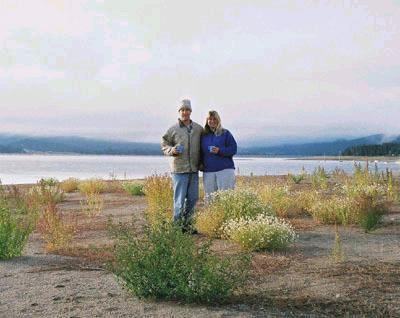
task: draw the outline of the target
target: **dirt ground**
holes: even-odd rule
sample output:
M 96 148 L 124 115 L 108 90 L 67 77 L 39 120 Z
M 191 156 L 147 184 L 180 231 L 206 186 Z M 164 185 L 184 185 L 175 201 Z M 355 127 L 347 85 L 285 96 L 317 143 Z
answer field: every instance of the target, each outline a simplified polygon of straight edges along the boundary
M 400 317 L 400 208 L 394 205 L 378 229 L 368 234 L 355 227 L 338 227 L 343 246 L 344 261 L 335 262 L 332 257 L 335 234 L 334 227 L 317 225 L 309 218 L 294 219 L 293 223 L 299 234 L 299 240 L 288 251 L 280 253 L 256 253 L 253 258 L 250 278 L 246 286 L 232 297 L 227 304 L 218 306 L 188 305 L 172 302 L 140 300 L 131 295 L 119 285 L 114 275 L 106 269 L 106 262 L 110 257 L 113 243 L 106 229 L 107 218 L 111 218 L 115 222 L 129 222 L 134 215 L 140 224 L 143 220 L 146 202 L 144 197 L 130 197 L 123 193 L 102 193 L 105 205 L 101 215 L 92 218 L 82 217 L 81 206 L 82 195 L 78 193 L 67 194 L 66 200 L 58 206 L 64 215 L 78 215 L 78 231 L 73 243 L 73 248 L 62 251 L 60 255 L 46 253 L 42 239 L 38 233 L 32 234 L 23 256 L 6 261 L 0 261 L 0 317 Z M 213 248 L 222 254 L 237 248 L 224 241 L 216 240 Z M 195 235 L 198 240 L 202 239 L 201 235 Z M 109 252 L 102 250 L 106 246 Z

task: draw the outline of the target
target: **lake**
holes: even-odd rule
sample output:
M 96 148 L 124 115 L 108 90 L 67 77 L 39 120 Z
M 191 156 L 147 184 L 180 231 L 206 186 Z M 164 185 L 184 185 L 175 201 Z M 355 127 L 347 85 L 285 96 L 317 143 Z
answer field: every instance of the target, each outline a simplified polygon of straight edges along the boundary
M 114 177 L 118 179 L 131 179 L 142 178 L 155 174 L 163 174 L 169 172 L 168 158 L 161 156 L 119 156 L 97 155 L 61 155 L 35 154 L 31 155 L 11 154 L 0 154 L 0 178 L 3 184 L 11 184 L 34 183 L 41 178 L 54 178 L 62 180 L 72 177 L 81 179 L 96 178 L 110 179 Z M 348 172 L 353 172 L 354 161 L 322 160 L 301 160 L 289 158 L 235 157 L 236 173 L 242 175 L 285 175 L 289 173 L 299 173 L 303 168 L 311 174 L 317 166 L 322 166 L 329 172 L 338 167 Z M 400 171 L 400 164 L 395 162 L 388 162 L 378 161 L 378 170 L 390 169 L 397 173 Z

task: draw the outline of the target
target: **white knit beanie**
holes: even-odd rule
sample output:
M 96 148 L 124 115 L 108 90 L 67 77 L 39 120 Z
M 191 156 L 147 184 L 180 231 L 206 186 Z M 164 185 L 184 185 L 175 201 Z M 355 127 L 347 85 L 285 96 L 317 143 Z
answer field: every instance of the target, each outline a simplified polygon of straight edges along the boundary
M 192 111 L 191 105 L 191 101 L 187 99 L 183 99 L 185 100 L 182 100 L 178 108 L 178 112 L 183 109 L 190 109 L 188 110 Z

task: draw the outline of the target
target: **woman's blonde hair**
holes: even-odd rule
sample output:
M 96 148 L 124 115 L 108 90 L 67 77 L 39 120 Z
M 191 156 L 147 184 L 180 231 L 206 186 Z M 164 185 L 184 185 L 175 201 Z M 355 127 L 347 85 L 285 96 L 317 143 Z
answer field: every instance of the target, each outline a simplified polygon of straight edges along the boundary
M 209 112 L 208 110 L 207 116 L 205 122 L 204 130 L 205 134 L 208 134 L 213 132 L 216 135 L 221 135 L 223 132 L 223 128 L 221 124 L 221 120 L 219 115 L 217 111 L 211 110 Z M 215 130 L 212 130 L 210 126 L 208 124 L 208 120 L 210 117 L 214 117 L 217 121 L 217 126 Z

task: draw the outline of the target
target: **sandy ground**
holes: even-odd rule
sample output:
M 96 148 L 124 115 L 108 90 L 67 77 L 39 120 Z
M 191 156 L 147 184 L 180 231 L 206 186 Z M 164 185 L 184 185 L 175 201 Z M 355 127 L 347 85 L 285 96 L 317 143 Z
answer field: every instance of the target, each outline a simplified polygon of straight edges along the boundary
M 282 253 L 255 253 L 252 264 L 251 277 L 244 289 L 237 292 L 227 304 L 218 306 L 188 305 L 172 302 L 140 300 L 131 295 L 118 284 L 114 275 L 106 270 L 102 260 L 92 260 L 84 253 L 77 257 L 50 254 L 46 253 L 42 239 L 36 232 L 32 235 L 23 256 L 6 261 L 0 261 L 0 317 L 342 317 L 400 317 L 400 212 L 398 207 L 393 207 L 381 226 L 374 232 L 367 234 L 355 227 L 339 228 L 345 260 L 339 263 L 332 260 L 331 253 L 334 240 L 334 228 L 327 226 L 321 226 L 306 218 L 293 221 L 299 232 L 299 240 L 289 251 Z M 84 248 L 112 244 L 104 225 L 109 216 L 115 221 L 130 221 L 133 215 L 142 221 L 146 203 L 143 197 L 132 198 L 122 193 L 108 193 L 102 195 L 105 201 L 102 215 L 86 221 L 74 241 L 75 246 Z M 80 214 L 80 202 L 83 198 L 79 193 L 67 194 L 67 200 L 58 206 L 66 214 Z M 224 241 L 216 241 L 213 248 L 220 252 L 228 251 L 235 247 Z

